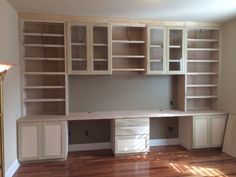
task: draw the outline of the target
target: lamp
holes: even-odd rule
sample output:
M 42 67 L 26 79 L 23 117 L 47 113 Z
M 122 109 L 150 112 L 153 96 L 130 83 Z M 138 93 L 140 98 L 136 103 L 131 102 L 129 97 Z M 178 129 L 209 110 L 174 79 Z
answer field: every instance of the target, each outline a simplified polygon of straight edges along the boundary
M 3 122 L 4 124 L 3 119 L 3 83 L 4 77 L 7 71 L 8 70 L 13 66 L 12 64 L 2 63 L 0 63 L 0 102 L 1 100 L 0 105 L 0 177 L 4 177 L 5 176 L 4 173 L 4 129 Z

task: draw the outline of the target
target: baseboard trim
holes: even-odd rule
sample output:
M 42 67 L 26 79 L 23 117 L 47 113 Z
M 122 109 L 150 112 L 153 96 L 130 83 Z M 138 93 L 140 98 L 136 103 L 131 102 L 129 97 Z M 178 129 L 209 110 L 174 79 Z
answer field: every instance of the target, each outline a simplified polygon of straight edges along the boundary
M 102 143 L 96 143 L 80 144 L 73 144 L 69 145 L 69 152 L 78 151 L 94 150 L 110 149 L 111 149 L 111 143 L 109 142 L 106 142 Z
M 173 145 L 179 145 L 180 143 L 178 138 L 174 138 L 172 139 L 151 139 L 150 142 L 150 146 L 158 146 Z
M 20 164 L 18 160 L 15 160 L 14 162 L 10 167 L 5 173 L 5 177 L 12 177 L 17 170 L 19 168 Z

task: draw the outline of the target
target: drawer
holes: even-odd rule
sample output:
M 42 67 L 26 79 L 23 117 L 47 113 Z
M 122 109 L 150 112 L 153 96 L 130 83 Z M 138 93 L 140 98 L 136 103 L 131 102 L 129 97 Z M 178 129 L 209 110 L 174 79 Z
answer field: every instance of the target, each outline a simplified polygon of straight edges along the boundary
M 149 128 L 149 118 L 125 118 L 123 119 L 116 119 L 115 122 L 115 126 L 118 127 L 143 127 L 148 126 Z
M 143 152 L 148 152 L 149 150 L 149 135 L 138 135 L 134 136 L 116 136 L 116 154 L 132 153 Z
M 144 126 L 140 127 L 116 127 L 115 134 L 116 135 L 139 135 L 148 134 L 150 133 L 149 126 Z

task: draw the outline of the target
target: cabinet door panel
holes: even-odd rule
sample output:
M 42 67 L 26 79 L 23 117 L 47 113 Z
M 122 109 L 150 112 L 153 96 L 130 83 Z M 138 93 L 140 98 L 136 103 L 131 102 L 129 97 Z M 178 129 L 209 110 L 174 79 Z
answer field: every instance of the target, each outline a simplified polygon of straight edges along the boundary
M 29 160 L 37 160 L 41 159 L 42 152 L 41 151 L 42 142 L 41 141 L 42 123 L 36 122 L 38 123 L 19 123 L 18 126 L 18 151 L 19 159 L 20 161 Z
M 193 147 L 196 148 L 204 148 L 209 147 L 209 127 L 209 121 L 210 117 L 208 116 L 197 116 L 199 117 L 194 117 L 194 121 L 193 140 Z
M 227 116 L 212 116 L 211 119 L 211 146 L 214 147 L 221 147 L 223 142 L 223 140 L 225 129 L 227 118 Z
M 49 158 L 59 158 L 63 157 L 65 153 L 64 150 L 65 144 L 64 146 L 65 140 L 65 134 L 64 136 L 65 128 L 65 123 L 58 121 L 60 122 L 44 122 L 43 125 L 43 129 L 44 145 L 43 154 L 44 158 L 48 159 Z

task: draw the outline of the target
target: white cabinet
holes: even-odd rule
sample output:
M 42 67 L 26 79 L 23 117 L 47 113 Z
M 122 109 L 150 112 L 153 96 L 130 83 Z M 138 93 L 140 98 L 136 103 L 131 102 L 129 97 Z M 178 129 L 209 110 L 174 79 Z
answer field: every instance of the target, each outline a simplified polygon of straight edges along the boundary
M 65 121 L 49 121 L 47 122 L 36 122 L 18 123 L 18 157 L 20 161 L 27 161 L 38 160 L 53 159 L 66 158 L 68 150 L 67 145 L 68 147 L 67 128 L 67 122 Z
M 149 122 L 149 118 L 126 118 L 124 119 L 118 119 L 112 120 L 112 147 L 114 154 L 139 153 L 143 151 L 144 153 L 149 151 Z
M 40 136 L 42 133 L 41 122 L 36 122 L 32 123 L 19 123 L 18 126 L 18 151 L 19 159 L 20 161 L 35 160 L 40 159 L 40 158 L 42 155 L 42 148 L 40 148 L 40 146 L 42 143 L 42 136 Z
M 220 147 L 222 146 L 225 129 L 226 124 L 227 120 L 227 116 L 228 115 L 225 114 L 221 115 L 205 115 L 189 117 L 183 117 L 179 118 L 179 136 L 180 144 L 186 148 L 190 150 L 191 149 L 207 148 L 216 147 Z

